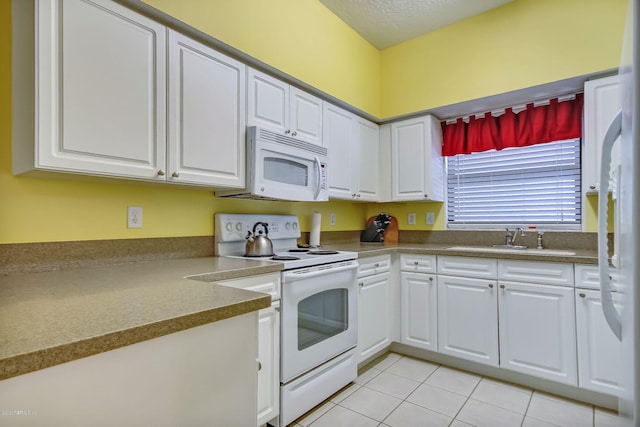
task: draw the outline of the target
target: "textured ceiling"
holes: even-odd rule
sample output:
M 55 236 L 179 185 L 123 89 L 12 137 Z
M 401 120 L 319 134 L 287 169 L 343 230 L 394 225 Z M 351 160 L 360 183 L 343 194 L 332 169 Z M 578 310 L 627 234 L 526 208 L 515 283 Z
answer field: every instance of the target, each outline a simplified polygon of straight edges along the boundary
M 386 48 L 461 20 L 508 3 L 513 0 L 318 0 L 323 4 L 373 45 L 380 49 Z

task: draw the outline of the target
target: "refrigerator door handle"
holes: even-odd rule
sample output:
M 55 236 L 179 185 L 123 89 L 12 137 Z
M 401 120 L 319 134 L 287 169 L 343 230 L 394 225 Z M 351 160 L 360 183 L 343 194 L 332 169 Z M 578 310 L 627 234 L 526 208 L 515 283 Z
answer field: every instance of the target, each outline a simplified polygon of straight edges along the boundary
M 614 305 L 612 297 L 611 280 L 609 272 L 608 242 L 607 235 L 607 219 L 609 178 L 612 149 L 615 142 L 622 132 L 622 113 L 620 110 L 614 118 L 608 128 L 603 141 L 602 149 L 600 173 L 600 188 L 598 200 L 598 252 L 600 283 L 601 303 L 602 309 L 606 320 L 610 328 L 617 338 L 621 340 L 621 317 Z

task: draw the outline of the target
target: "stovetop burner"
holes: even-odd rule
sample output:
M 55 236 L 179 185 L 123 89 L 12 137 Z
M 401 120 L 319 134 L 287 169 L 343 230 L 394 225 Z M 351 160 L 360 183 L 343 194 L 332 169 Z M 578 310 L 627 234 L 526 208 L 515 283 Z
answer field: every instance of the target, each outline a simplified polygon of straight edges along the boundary
M 272 256 L 274 257 L 270 258 L 271 260 L 280 261 L 292 261 L 301 259 L 299 257 L 291 256 Z
M 297 248 L 295 249 L 289 249 L 288 252 L 294 252 L 301 253 L 305 253 L 310 251 L 310 249 L 306 248 Z
M 315 250 L 307 252 L 307 254 L 312 255 L 333 255 L 338 254 L 338 251 L 330 250 Z
M 243 257 L 252 258 L 270 258 L 274 256 L 276 254 L 271 253 L 271 254 L 260 255 L 248 254 L 244 254 Z

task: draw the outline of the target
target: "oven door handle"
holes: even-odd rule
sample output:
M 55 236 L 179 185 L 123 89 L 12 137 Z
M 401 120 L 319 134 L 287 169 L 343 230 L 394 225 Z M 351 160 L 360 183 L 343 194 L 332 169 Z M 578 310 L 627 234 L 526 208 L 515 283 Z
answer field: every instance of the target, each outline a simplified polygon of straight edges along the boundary
M 357 269 L 358 265 L 357 261 L 351 261 L 349 262 L 341 263 L 337 265 L 329 265 L 319 266 L 319 268 L 295 270 L 287 272 L 283 272 L 282 277 L 283 282 L 290 282 L 307 279 L 319 276 L 336 273 L 349 270 Z

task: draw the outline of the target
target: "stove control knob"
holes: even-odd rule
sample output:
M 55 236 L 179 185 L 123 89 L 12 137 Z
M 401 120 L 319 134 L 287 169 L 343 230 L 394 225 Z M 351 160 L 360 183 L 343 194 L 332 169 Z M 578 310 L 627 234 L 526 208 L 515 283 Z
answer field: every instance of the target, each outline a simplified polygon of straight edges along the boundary
M 298 228 L 298 224 L 297 222 L 293 222 L 292 225 L 293 230 L 297 230 Z
M 243 224 L 241 222 L 237 222 L 235 226 L 236 231 L 241 232 L 243 228 Z
M 285 225 L 285 229 L 289 231 L 290 230 L 291 230 L 292 225 L 290 224 L 292 223 L 287 222 Z
M 226 230 L 229 232 L 233 231 L 233 224 L 231 222 L 227 222 L 225 226 Z

